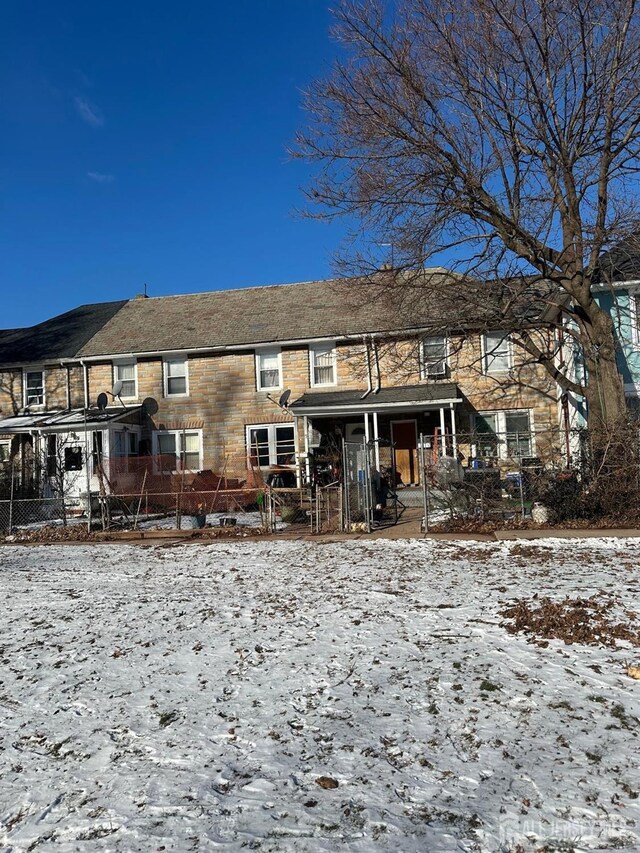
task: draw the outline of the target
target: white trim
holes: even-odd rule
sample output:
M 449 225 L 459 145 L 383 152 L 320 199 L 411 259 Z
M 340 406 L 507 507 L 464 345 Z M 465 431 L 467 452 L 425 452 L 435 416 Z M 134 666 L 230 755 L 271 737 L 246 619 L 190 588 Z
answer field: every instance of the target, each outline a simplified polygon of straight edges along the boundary
M 310 387 L 330 387 L 338 385 L 337 366 L 337 350 L 335 341 L 328 341 L 324 344 L 311 344 L 308 349 L 309 355 Z M 328 352 L 331 357 L 333 376 L 332 382 L 316 382 L 315 378 L 316 358 L 318 353 L 324 354 Z
M 478 411 L 470 415 L 471 432 L 478 441 L 473 443 L 480 443 L 476 427 L 476 417 L 485 417 L 495 416 L 496 420 L 496 458 L 505 460 L 519 458 L 516 456 L 509 455 L 506 436 L 515 434 L 506 430 L 506 416 L 511 415 L 528 415 L 529 429 L 527 435 L 529 443 L 529 452 L 525 456 L 534 456 L 536 452 L 536 441 L 533 409 L 519 408 L 517 409 L 495 409 Z M 478 458 L 478 453 L 472 454 Z
M 296 427 L 295 423 L 272 422 L 268 423 L 247 424 L 245 427 L 245 439 L 247 458 L 250 461 L 253 450 L 258 449 L 258 457 L 260 454 L 261 447 L 252 448 L 251 444 L 250 433 L 251 430 L 267 430 L 267 443 L 266 448 L 269 459 L 268 464 L 254 466 L 264 470 L 273 467 L 280 467 L 295 468 L 298 451 L 298 447 L 296 437 Z M 293 459 L 291 463 L 278 463 L 277 459 L 278 453 L 277 429 L 293 429 L 293 451 L 292 455 Z M 259 458 L 255 461 L 259 463 Z
M 255 351 L 256 390 L 269 392 L 283 389 L 282 353 L 280 348 L 274 347 L 266 349 L 261 349 Z M 262 356 L 277 356 L 278 370 L 278 385 L 261 386 L 261 369 L 260 360 Z
M 449 371 L 449 365 L 450 345 L 449 336 L 445 333 L 438 335 L 426 335 L 420 339 L 420 349 L 419 353 L 420 369 L 420 375 L 423 380 L 431 379 L 446 378 Z M 427 363 L 424 350 L 425 342 L 429 340 L 440 340 L 442 339 L 444 344 L 443 368 L 441 372 L 430 374 L 427 369 Z
M 448 398 L 443 400 L 431 401 L 420 400 L 414 401 L 406 401 L 386 403 L 376 403 L 369 405 L 353 403 L 346 405 L 341 405 L 306 407 L 301 411 L 294 406 L 290 406 L 291 413 L 296 416 L 316 416 L 328 415 L 332 413 L 361 415 L 365 412 L 380 412 L 389 409 L 404 409 L 411 410 L 416 408 L 425 411 L 439 410 L 440 406 L 458 404 L 464 401 L 460 398 Z M 367 403 L 374 398 L 367 396 Z
M 22 368 L 22 396 L 23 408 L 27 408 L 41 410 L 46 408 L 46 371 L 44 365 L 28 365 Z M 27 396 L 27 375 L 30 373 L 42 373 L 42 402 L 38 403 L 29 403 Z
M 134 382 L 135 392 L 133 396 L 121 394 L 119 395 L 122 400 L 137 401 L 139 392 L 138 385 L 138 365 L 137 360 L 134 356 L 133 358 L 120 358 L 112 360 L 112 374 L 114 386 L 117 381 L 132 381 L 130 380 L 120 380 L 117 370 L 121 367 L 134 365 Z
M 203 470 L 203 430 L 196 428 L 180 428 L 178 429 L 161 429 L 152 431 L 152 452 L 155 457 L 160 455 L 158 448 L 160 435 L 172 435 L 177 436 L 197 434 L 199 446 L 198 451 L 198 468 L 185 468 L 184 471 L 199 471 Z M 185 452 L 181 445 L 181 441 L 177 439 L 175 443 L 175 457 L 177 461 L 177 465 L 173 472 L 182 472 L 181 463 L 182 457 Z
M 189 396 L 189 361 L 187 356 L 177 355 L 167 355 L 162 358 L 163 392 L 164 398 L 183 398 Z M 169 378 L 167 366 L 171 362 L 184 364 L 185 392 L 175 393 L 169 393 Z M 179 377 L 171 377 L 174 378 L 181 378 Z
M 481 340 L 482 374 L 487 375 L 502 374 L 509 373 L 513 368 L 513 344 L 509 333 L 502 330 L 490 330 L 481 334 Z M 506 340 L 507 344 L 507 368 L 491 369 L 488 360 L 488 356 L 495 353 L 495 348 L 488 352 L 487 349 L 487 336 L 494 336 L 501 335 L 503 341 Z

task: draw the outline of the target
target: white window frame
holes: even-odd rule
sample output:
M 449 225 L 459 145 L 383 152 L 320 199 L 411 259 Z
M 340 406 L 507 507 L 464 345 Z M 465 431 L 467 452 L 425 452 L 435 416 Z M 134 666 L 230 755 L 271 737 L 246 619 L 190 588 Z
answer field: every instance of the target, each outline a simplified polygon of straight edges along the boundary
M 640 348 L 640 291 L 633 289 L 628 290 L 631 337 L 631 343 L 636 348 Z
M 11 439 L 0 439 L 0 465 L 8 463 L 10 459 L 11 453 Z M 3 448 L 5 449 L 3 453 Z
M 310 387 L 329 387 L 337 385 L 337 351 L 335 342 L 328 342 L 325 344 L 315 344 L 309 346 Z M 331 363 L 333 374 L 333 379 L 329 382 L 316 382 L 315 372 L 316 368 L 316 359 L 318 355 L 323 355 L 328 353 L 331 357 Z
M 256 387 L 258 391 L 265 391 L 267 392 L 281 390 L 283 389 L 282 360 L 282 354 L 279 348 L 264 349 L 256 350 L 255 355 L 256 377 Z M 278 370 L 278 385 L 263 386 L 261 382 L 261 358 L 266 356 L 277 356 Z
M 250 424 L 246 425 L 245 434 L 247 453 L 247 459 L 250 460 L 252 456 L 251 438 L 250 437 L 252 430 L 264 429 L 268 430 L 268 439 L 269 461 L 267 465 L 261 465 L 254 466 L 265 470 L 272 467 L 287 468 L 295 469 L 297 454 L 297 433 L 294 423 L 263 423 L 261 424 Z M 293 462 L 286 464 L 278 463 L 277 458 L 278 451 L 277 442 L 277 431 L 281 428 L 293 429 Z
M 503 374 L 507 373 L 513 369 L 513 346 L 511 338 L 509 334 L 499 330 L 484 333 L 481 340 L 482 346 L 482 371 L 484 375 Z M 493 368 L 496 358 L 496 347 L 492 345 L 490 349 L 488 346 L 488 338 L 500 336 L 507 345 L 507 367 Z
M 480 435 L 477 430 L 477 418 L 496 417 L 496 454 L 486 454 L 486 458 L 492 457 L 505 460 L 520 458 L 509 454 L 506 437 L 508 433 L 506 427 L 507 415 L 527 415 L 529 423 L 528 439 L 529 443 L 529 452 L 525 456 L 535 456 L 536 448 L 534 420 L 534 412 L 529 409 L 508 409 L 504 410 L 479 411 L 471 415 L 471 428 L 473 435 L 474 443 L 480 444 Z M 476 451 L 473 456 L 483 458 L 483 454 Z
M 123 459 L 136 458 L 139 456 L 140 436 L 140 431 L 134 427 L 123 427 L 110 430 L 110 444 L 109 455 L 111 459 Z M 124 453 L 120 454 L 116 453 L 116 436 L 123 436 L 124 448 Z M 135 451 L 131 447 L 131 443 L 135 444 Z
M 44 408 L 46 405 L 46 372 L 44 366 L 36 365 L 24 367 L 22 374 L 23 402 L 23 408 Z M 27 376 L 32 373 L 42 373 L 42 402 L 36 403 L 30 403 L 27 398 Z
M 183 470 L 189 472 L 195 472 L 203 470 L 203 429 L 196 429 L 187 428 L 183 429 L 168 429 L 154 430 L 152 433 L 152 452 L 154 457 L 159 457 L 159 436 L 172 435 L 176 438 L 175 445 L 176 449 L 175 453 L 176 465 L 174 472 L 180 472 Z M 198 468 L 182 468 L 180 463 L 184 452 L 182 445 L 182 435 L 194 435 L 198 436 Z
M 449 340 L 448 335 L 431 335 L 423 337 L 420 342 L 420 373 L 422 379 L 430 379 L 443 378 L 447 377 L 449 370 Z M 429 364 L 426 358 L 425 351 L 425 342 L 433 340 L 442 340 L 444 347 L 444 353 L 442 361 L 442 370 L 435 372 L 429 372 Z
M 134 365 L 134 395 L 126 395 L 121 393 L 119 396 L 124 400 L 138 400 L 138 366 L 137 359 L 133 358 L 131 359 L 118 359 L 113 361 L 112 370 L 114 387 L 117 381 L 132 381 L 130 380 L 121 380 L 119 376 L 119 371 L 121 367 Z
M 165 398 L 189 397 L 189 369 L 188 358 L 185 356 L 165 356 L 163 359 L 163 392 Z M 178 377 L 169 377 L 168 365 L 172 363 L 184 363 L 185 392 L 173 393 L 169 391 L 169 379 Z

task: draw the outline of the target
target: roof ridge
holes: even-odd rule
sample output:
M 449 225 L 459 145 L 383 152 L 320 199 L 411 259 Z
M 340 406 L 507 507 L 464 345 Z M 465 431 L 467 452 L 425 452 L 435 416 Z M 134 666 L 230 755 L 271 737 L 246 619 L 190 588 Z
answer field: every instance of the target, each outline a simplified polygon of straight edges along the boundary
M 168 294 L 157 296 L 147 296 L 147 300 L 162 300 L 177 299 L 187 297 L 209 296 L 239 292 L 243 292 L 276 288 L 283 288 L 314 284 L 325 284 L 344 281 L 349 281 L 349 277 L 336 277 L 338 278 L 316 279 L 293 282 L 275 283 L 242 287 L 232 287 L 222 288 L 215 290 L 208 290 L 177 294 Z

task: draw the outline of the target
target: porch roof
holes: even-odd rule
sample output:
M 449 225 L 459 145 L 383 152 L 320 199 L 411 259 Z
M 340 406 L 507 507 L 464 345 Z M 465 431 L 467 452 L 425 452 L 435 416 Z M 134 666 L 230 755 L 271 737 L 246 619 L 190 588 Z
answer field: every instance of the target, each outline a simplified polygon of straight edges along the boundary
M 137 420 L 142 407 L 138 406 L 125 409 L 113 407 L 101 411 L 93 409 L 78 409 L 41 413 L 30 413 L 20 414 L 6 418 L 0 420 L 0 435 L 7 435 L 40 432 L 60 432 L 84 430 L 86 417 L 86 429 L 93 430 L 105 428 L 108 424 L 120 422 L 132 422 L 132 416 Z
M 433 383 L 420 385 L 382 388 L 377 391 L 357 390 L 314 392 L 306 393 L 289 405 L 290 411 L 295 415 L 338 415 L 404 409 L 413 409 L 428 410 L 457 404 L 462 402 L 457 385 L 453 383 Z

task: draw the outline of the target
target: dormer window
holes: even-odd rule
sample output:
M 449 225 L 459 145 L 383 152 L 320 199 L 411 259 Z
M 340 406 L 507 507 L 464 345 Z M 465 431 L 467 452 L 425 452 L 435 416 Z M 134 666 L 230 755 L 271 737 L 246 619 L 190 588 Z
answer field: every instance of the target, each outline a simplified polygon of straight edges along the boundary
M 24 371 L 24 404 L 26 407 L 33 406 L 43 406 L 45 402 L 45 387 L 44 378 L 45 374 L 43 369 L 34 369 Z

